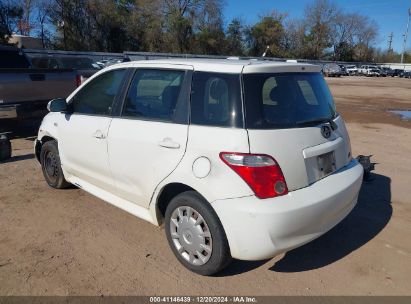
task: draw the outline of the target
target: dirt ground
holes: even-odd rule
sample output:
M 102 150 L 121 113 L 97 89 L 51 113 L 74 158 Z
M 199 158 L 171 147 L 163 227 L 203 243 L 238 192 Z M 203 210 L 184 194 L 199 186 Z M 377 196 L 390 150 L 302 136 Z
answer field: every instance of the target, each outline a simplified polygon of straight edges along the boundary
M 233 295 L 411 295 L 411 201 L 409 193 L 411 188 L 411 124 L 384 111 L 393 108 L 411 108 L 411 79 L 385 78 L 376 79 L 353 77 L 329 80 L 338 108 L 348 123 L 354 155 L 373 155 L 372 160 L 377 163 L 372 180 L 363 184 L 357 206 L 345 220 L 319 239 L 268 261 L 254 262 L 235 261 L 226 271 L 216 277 L 202 277 L 185 270 L 177 261 L 169 249 L 163 230 L 124 212 L 78 189 L 71 189 L 59 191 L 50 189 L 43 180 L 40 167 L 32 154 L 33 137 L 24 137 L 13 140 L 13 158 L 0 165 L 0 295 Z

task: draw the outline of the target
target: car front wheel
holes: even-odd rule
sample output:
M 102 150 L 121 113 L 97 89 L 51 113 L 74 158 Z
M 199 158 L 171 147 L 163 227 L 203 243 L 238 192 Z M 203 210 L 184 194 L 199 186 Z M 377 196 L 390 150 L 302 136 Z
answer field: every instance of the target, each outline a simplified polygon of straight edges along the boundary
M 202 275 L 212 275 L 224 269 L 231 262 L 231 257 L 228 242 L 222 225 L 217 215 L 211 206 L 201 195 L 194 191 L 188 191 L 180 194 L 171 200 L 166 210 L 165 221 L 165 227 L 167 239 L 172 250 L 176 257 L 184 266 L 192 271 Z
M 42 169 L 43 174 L 45 179 L 49 186 L 53 188 L 60 189 L 66 188 L 71 185 L 65 180 L 61 167 L 61 164 L 57 144 L 57 142 L 53 140 L 43 143 L 40 154 L 40 158 Z

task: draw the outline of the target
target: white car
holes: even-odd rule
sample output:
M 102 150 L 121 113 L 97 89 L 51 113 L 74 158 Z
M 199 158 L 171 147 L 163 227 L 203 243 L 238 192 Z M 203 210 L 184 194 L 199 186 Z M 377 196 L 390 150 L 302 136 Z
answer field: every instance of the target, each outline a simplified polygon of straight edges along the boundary
M 219 272 L 234 258 L 244 260 L 257 260 L 266 259 L 304 244 L 322 235 L 346 217 L 355 206 L 362 182 L 363 168 L 352 157 L 349 137 L 343 119 L 336 111 L 332 97 L 318 66 L 296 63 L 231 60 L 186 60 L 182 59 L 129 62 L 108 67 L 95 74 L 65 99 L 52 100 L 48 106 L 50 112 L 42 122 L 35 145 L 35 153 L 42 166 L 45 179 L 52 188 L 63 188 L 72 184 L 112 204 L 156 225 L 164 224 L 167 238 L 172 250 L 180 262 L 189 269 L 203 275 L 209 275 Z
M 364 65 L 359 69 L 359 73 L 365 76 L 372 77 L 374 76 L 379 77 L 380 75 L 380 71 L 376 66 L 368 65 Z
M 354 65 L 347 65 L 346 68 L 347 73 L 350 75 L 358 75 L 358 68 Z

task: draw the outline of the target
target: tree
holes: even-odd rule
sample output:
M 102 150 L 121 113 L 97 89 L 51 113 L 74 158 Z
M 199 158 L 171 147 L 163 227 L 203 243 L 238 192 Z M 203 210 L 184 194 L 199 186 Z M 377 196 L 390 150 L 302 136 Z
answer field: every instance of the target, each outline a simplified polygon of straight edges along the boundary
M 165 26 L 168 37 L 167 41 L 173 51 L 184 53 L 189 52 L 193 37 L 193 19 L 197 12 L 199 7 L 201 6 L 200 1 L 196 0 L 186 0 L 182 1 L 178 0 L 164 0 L 164 8 Z
M 51 47 L 52 33 L 50 28 L 52 28 L 52 24 L 50 21 L 49 13 L 50 7 L 50 0 L 40 0 L 36 2 L 35 7 L 36 16 L 35 21 L 35 25 L 34 31 L 36 36 L 40 38 L 42 42 L 43 48 L 47 48 Z
M 223 27 L 222 4 L 221 0 L 209 0 L 204 2 L 202 8 L 194 20 L 193 24 L 194 38 L 195 38 L 193 51 L 197 53 L 215 55 L 223 54 L 226 49 L 226 44 L 225 35 Z
M 92 50 L 90 38 L 96 33 L 91 26 L 90 17 L 87 13 L 86 8 L 86 0 L 54 0 L 50 6 L 50 18 L 52 22 L 56 27 L 55 45 L 57 49 L 74 50 Z
M 218 53 L 218 45 L 225 40 L 221 39 L 224 35 L 222 26 L 223 22 L 222 15 L 223 0 L 163 0 L 163 7 L 166 42 L 171 48 L 172 52 L 188 53 L 197 50 L 207 52 Z
M 23 11 L 21 7 L 13 2 L 9 1 L 1 1 L 0 4 L 0 44 L 7 44 L 10 36 L 17 30 L 17 26 L 19 21 L 23 15 Z
M 355 37 L 357 33 L 358 26 L 361 22 L 362 16 L 358 14 L 354 13 L 348 13 L 348 14 L 340 12 L 341 13 L 337 14 L 333 28 L 333 33 L 332 37 L 334 48 L 334 60 L 345 61 L 351 61 L 354 59 L 355 49 Z
M 306 6 L 303 18 L 290 20 L 285 14 L 276 11 L 259 17 L 257 23 L 246 25 L 237 17 L 230 21 L 226 28 L 223 13 L 225 0 L 0 0 L 0 42 L 5 43 L 14 31 L 26 35 L 30 34 L 41 38 L 44 47 L 53 47 L 59 49 L 82 51 L 106 51 L 110 52 L 139 51 L 191 53 L 217 55 L 226 54 L 240 56 L 244 55 L 261 56 L 264 52 L 268 56 L 292 58 L 327 59 L 346 61 L 368 61 L 383 57 L 383 52 L 375 49 L 376 40 L 378 36 L 378 28 L 375 22 L 362 14 L 345 12 L 331 0 L 314 0 L 311 4 Z
M 281 57 L 284 55 L 283 42 L 284 44 L 285 33 L 283 25 L 283 21 L 286 15 L 273 11 L 270 15 L 261 16 L 259 21 L 254 25 L 250 27 L 246 30 L 247 38 L 247 42 L 249 50 L 249 54 L 253 56 L 261 56 L 266 50 L 269 46 L 270 53 L 269 55 L 276 57 Z
M 374 52 L 375 50 L 374 45 L 378 36 L 378 25 L 373 21 L 366 17 L 364 17 L 358 26 L 356 34 L 355 59 L 359 61 L 374 61 Z
M 305 20 L 307 28 L 306 42 L 307 54 L 307 58 L 312 59 L 321 59 L 324 55 L 324 50 L 332 46 L 333 36 L 333 25 L 339 13 L 339 9 L 336 4 L 328 0 L 317 0 L 312 4 L 305 7 Z
M 122 1 L 91 0 L 86 3 L 85 12 L 89 19 L 90 27 L 94 33 L 90 38 L 90 47 L 99 50 L 111 52 L 122 52 L 126 46 L 126 32 L 124 28 L 124 25 L 128 16 L 127 6 L 130 2 Z
M 165 40 L 165 36 L 163 32 L 164 23 L 162 11 L 162 1 L 154 0 L 138 0 L 128 5 L 127 10 L 129 15 L 124 17 L 125 19 L 125 25 L 124 25 L 127 37 L 126 38 L 127 42 L 125 50 L 162 52 L 171 50 Z
M 227 54 L 230 55 L 240 56 L 244 55 L 244 34 L 243 36 L 244 27 L 241 20 L 237 18 L 234 18 L 229 24 L 227 29 L 226 36 L 227 50 Z
M 17 5 L 22 8 L 23 12 L 23 13 L 18 23 L 18 30 L 21 35 L 31 36 L 30 35 L 31 30 L 35 27 L 35 24 L 33 24 L 32 19 L 33 1 L 31 0 L 21 0 L 19 4 Z
M 293 58 L 306 58 L 306 52 L 307 54 L 306 45 L 306 25 L 304 20 L 293 19 L 295 20 L 287 20 L 285 23 L 284 49 L 284 57 Z

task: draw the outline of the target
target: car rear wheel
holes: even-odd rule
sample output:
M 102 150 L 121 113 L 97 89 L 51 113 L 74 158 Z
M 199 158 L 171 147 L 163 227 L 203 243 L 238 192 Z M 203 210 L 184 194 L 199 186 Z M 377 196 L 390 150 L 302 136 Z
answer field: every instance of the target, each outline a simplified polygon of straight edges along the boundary
M 61 168 L 61 164 L 57 144 L 57 142 L 53 140 L 43 143 L 40 154 L 40 160 L 44 177 L 49 186 L 53 188 L 60 189 L 66 188 L 70 186 L 70 185 L 65 179 Z
M 179 261 L 187 268 L 192 271 L 202 275 L 212 275 L 224 269 L 231 261 L 231 257 L 228 242 L 222 225 L 217 215 L 211 206 L 201 195 L 194 191 L 188 191 L 180 194 L 171 200 L 166 210 L 165 221 L 165 227 L 167 239 L 172 250 Z

